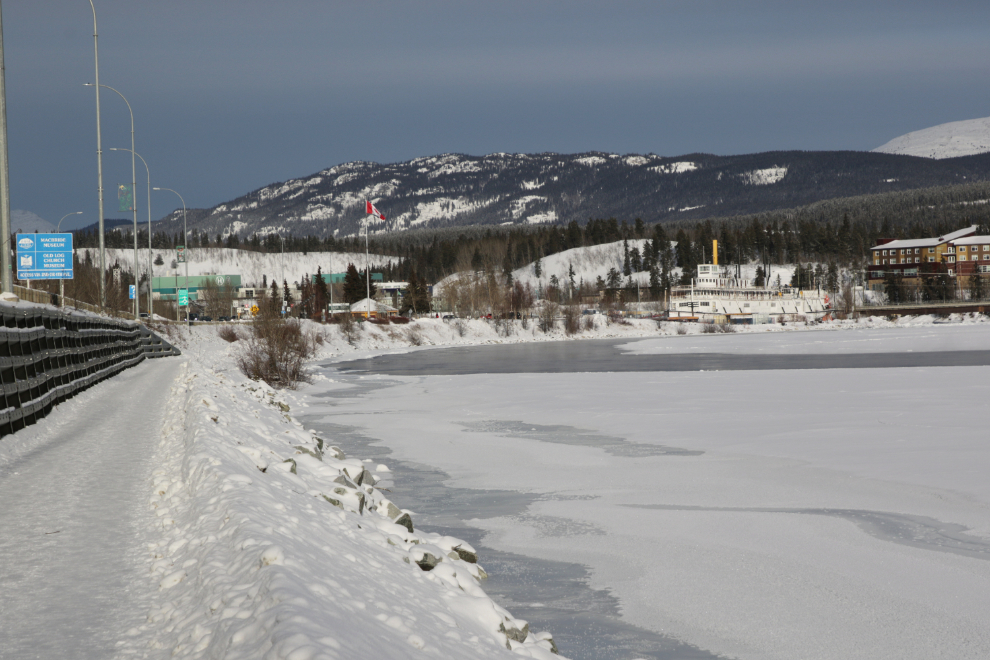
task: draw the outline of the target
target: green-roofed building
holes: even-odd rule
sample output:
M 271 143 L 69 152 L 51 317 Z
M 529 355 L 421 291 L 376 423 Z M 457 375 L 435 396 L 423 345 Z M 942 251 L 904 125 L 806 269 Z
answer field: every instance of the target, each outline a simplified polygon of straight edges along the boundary
M 343 273 L 322 274 L 324 281 L 328 284 L 343 284 L 346 277 L 346 272 L 341 272 Z M 371 282 L 380 282 L 384 281 L 383 274 L 381 273 L 371 272 Z M 365 278 L 365 270 L 359 270 L 362 280 Z M 312 275 L 312 280 L 315 285 L 316 282 L 316 275 Z
M 216 287 L 228 287 L 233 291 L 241 286 L 241 275 L 214 275 L 188 276 L 188 282 L 185 276 L 180 275 L 176 277 L 152 277 L 152 287 L 153 295 L 161 300 L 175 300 L 177 293 L 177 289 L 183 289 L 188 288 L 190 300 L 198 300 L 198 290 L 206 287 L 210 281 Z

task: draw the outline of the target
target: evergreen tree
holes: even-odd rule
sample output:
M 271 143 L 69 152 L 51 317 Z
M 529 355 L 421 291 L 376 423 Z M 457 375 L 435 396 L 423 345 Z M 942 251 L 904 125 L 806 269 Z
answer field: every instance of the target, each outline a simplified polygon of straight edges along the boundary
M 759 287 L 765 286 L 766 282 L 766 273 L 762 265 L 758 265 L 756 271 L 756 275 L 754 283 L 754 286 Z
M 367 297 L 367 287 L 365 278 L 357 269 L 353 263 L 349 263 L 346 272 L 344 280 L 344 299 L 348 304 L 352 304 L 364 299 Z M 375 294 L 375 288 L 372 284 L 371 291 L 371 297 L 373 298 Z
M 542 262 L 541 258 L 537 258 L 534 264 L 534 273 L 537 279 L 540 279 L 542 276 Z
M 293 302 L 293 299 L 291 291 L 287 283 L 287 280 L 283 279 L 283 301 L 287 303 L 290 307 Z
M 314 308 L 322 312 L 326 309 L 329 299 L 326 281 L 322 273 L 321 267 L 318 266 L 317 272 L 314 283 Z
M 623 264 L 623 275 L 627 276 L 631 275 L 630 253 L 629 249 L 628 240 L 624 238 L 623 243 L 623 249 L 624 253 Z

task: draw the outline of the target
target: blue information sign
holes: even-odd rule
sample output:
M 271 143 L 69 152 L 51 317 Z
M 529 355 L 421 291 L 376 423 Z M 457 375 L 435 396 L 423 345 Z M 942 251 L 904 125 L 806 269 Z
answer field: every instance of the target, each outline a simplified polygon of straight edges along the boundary
M 136 290 L 136 286 L 134 285 L 129 285 L 129 299 L 133 300 L 135 297 Z
M 37 234 L 18 234 L 16 238 L 17 278 L 23 280 L 62 279 L 73 279 L 73 260 L 72 233 Z

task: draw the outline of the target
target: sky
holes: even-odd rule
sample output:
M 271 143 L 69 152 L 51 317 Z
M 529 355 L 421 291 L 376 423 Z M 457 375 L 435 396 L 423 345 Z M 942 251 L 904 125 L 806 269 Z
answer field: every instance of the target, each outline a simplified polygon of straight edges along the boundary
M 776 150 L 869 150 L 911 130 L 990 115 L 990 2 L 956 2 L 656 1 L 512 0 L 488 1 L 170 0 L 166 2 L 95 0 L 99 30 L 100 82 L 123 92 L 134 111 L 136 149 L 151 168 L 151 185 L 176 189 L 190 208 L 214 206 L 264 186 L 354 160 L 394 162 L 443 153 L 546 152 L 654 153 L 669 156 L 700 152 L 726 155 Z M 96 119 L 94 81 L 93 15 L 86 0 L 7 0 L 2 4 L 12 208 L 33 211 L 52 223 L 76 210 L 63 227 L 85 226 L 97 220 Z M 129 217 L 117 210 L 116 184 L 130 182 L 130 155 L 108 149 L 131 145 L 128 108 L 116 94 L 105 89 L 101 95 L 105 217 Z M 152 191 L 152 218 L 157 220 L 181 205 L 175 194 Z M 147 174 L 138 160 L 138 218 L 147 220 Z

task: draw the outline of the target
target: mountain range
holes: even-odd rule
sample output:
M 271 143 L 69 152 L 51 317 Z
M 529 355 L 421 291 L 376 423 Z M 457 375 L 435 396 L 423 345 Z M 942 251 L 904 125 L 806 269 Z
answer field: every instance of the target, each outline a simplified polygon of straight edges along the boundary
M 212 208 L 188 211 L 188 227 L 216 236 L 276 233 L 340 238 L 358 234 L 366 221 L 365 200 L 371 200 L 387 219 L 372 223 L 372 232 L 473 225 L 526 225 L 612 217 L 657 222 L 748 214 L 804 205 L 825 199 L 963 183 L 990 179 L 990 154 L 939 160 L 911 156 L 864 152 L 812 152 L 792 151 L 730 156 L 692 154 L 674 158 L 651 155 L 622 155 L 594 152 L 579 154 L 494 154 L 480 157 L 450 154 L 390 164 L 348 162 L 307 176 L 273 184 Z M 158 224 L 157 231 L 181 232 L 182 209 L 172 212 Z
M 371 233 L 476 225 L 517 225 L 582 223 L 591 218 L 642 219 L 647 222 L 665 222 L 753 214 L 796 207 L 830 199 L 990 180 L 990 118 L 941 125 L 901 136 L 871 152 L 841 151 L 783 151 L 727 156 L 695 153 L 676 157 L 595 152 L 575 154 L 492 154 L 484 156 L 446 154 L 396 163 L 348 162 L 299 178 L 271 184 L 209 209 L 188 209 L 188 227 L 213 236 L 238 234 L 242 239 L 255 233 L 342 238 L 359 234 L 369 218 L 364 211 L 368 199 L 386 216 L 384 221 L 372 218 Z M 156 231 L 181 233 L 183 220 L 180 208 L 156 223 Z

